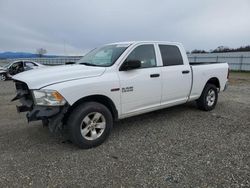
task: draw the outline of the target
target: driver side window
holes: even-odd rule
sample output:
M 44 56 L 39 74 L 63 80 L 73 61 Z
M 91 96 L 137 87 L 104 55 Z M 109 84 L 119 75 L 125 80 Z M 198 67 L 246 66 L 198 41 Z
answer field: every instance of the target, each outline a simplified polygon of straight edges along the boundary
M 154 45 L 150 44 L 146 44 L 137 47 L 130 53 L 126 60 L 127 61 L 140 61 L 141 63 L 141 68 L 145 68 L 156 67 L 156 59 L 155 54 Z
M 18 67 L 19 63 L 20 62 L 15 62 L 17 63 L 13 63 L 10 67 L 10 68 L 14 69 Z

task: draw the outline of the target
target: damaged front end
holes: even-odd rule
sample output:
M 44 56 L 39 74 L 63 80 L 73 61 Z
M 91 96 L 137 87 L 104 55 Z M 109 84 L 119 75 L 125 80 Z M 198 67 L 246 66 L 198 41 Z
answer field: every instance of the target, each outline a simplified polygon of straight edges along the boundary
M 42 120 L 44 126 L 48 126 L 50 131 L 54 133 L 57 133 L 62 131 L 63 127 L 63 121 L 62 121 L 69 107 L 70 106 L 66 103 L 63 105 L 52 106 L 40 105 L 36 105 L 36 104 L 33 93 L 32 92 L 28 87 L 26 83 L 14 80 L 17 92 L 16 96 L 12 99 L 12 101 L 19 100 L 21 104 L 21 105 L 16 107 L 18 112 L 27 112 L 26 116 L 28 121 L 28 122 L 33 121 Z

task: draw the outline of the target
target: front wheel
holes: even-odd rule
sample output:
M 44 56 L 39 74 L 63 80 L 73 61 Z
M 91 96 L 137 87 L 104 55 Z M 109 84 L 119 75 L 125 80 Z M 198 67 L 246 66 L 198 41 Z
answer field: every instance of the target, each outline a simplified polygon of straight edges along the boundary
M 75 108 L 71 113 L 67 122 L 67 127 L 71 141 L 78 146 L 85 149 L 95 147 L 101 144 L 106 140 L 110 133 L 113 125 L 113 120 L 112 115 L 108 108 L 105 106 L 99 103 L 95 102 L 87 102 L 85 103 L 80 105 Z
M 199 99 L 196 101 L 197 103 L 198 108 L 205 111 L 210 111 L 214 109 L 217 103 L 218 97 L 218 91 L 215 85 L 211 84 L 206 84 L 206 85 Z
M 5 74 L 1 74 L 0 76 L 0 80 L 1 80 L 5 81 L 7 78 Z

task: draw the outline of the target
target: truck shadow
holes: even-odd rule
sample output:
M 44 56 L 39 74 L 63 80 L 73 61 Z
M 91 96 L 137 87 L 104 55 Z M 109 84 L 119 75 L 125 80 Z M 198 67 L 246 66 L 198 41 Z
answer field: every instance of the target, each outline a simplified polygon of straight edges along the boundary
M 188 113 L 189 114 L 196 112 L 201 112 L 197 107 L 195 102 L 190 102 L 188 103 L 179 105 L 151 112 L 140 115 L 135 116 L 123 119 L 116 122 L 114 124 L 113 132 L 119 131 L 122 129 L 126 129 L 126 127 L 129 127 L 134 125 L 135 123 L 136 125 L 137 126 L 141 126 L 143 127 L 145 122 L 151 122 L 153 119 L 153 122 L 156 122 L 167 121 L 167 119 L 174 119 L 179 117 L 183 115 Z
M 199 115 L 200 111 L 196 106 L 195 102 L 190 102 L 188 103 L 163 109 L 155 111 L 140 115 L 135 116 L 117 121 L 114 122 L 114 124 L 113 129 L 109 138 L 107 142 L 103 143 L 101 147 L 110 147 L 107 145 L 114 145 L 115 139 L 116 141 L 118 136 L 126 132 L 125 134 L 130 134 L 130 130 L 132 132 L 137 130 L 139 129 L 143 131 L 143 129 L 146 129 L 150 127 L 156 127 L 162 123 L 168 121 L 170 118 L 173 122 L 174 121 L 178 120 L 180 116 L 182 116 L 185 114 L 192 114 L 195 112 Z M 74 149 L 78 150 L 79 148 L 71 143 L 71 141 L 65 139 L 61 141 L 65 146 L 66 147 L 72 147 L 71 149 L 76 150 Z M 97 147 L 98 148 L 101 146 Z
M 103 143 L 104 147 L 108 147 L 108 144 L 113 144 L 114 140 L 116 140 L 118 135 L 123 133 L 130 134 L 130 131 L 135 131 L 139 129 L 143 131 L 143 129 L 151 128 L 153 126 L 156 128 L 158 125 L 160 130 L 160 124 L 169 120 L 174 121 L 178 121 L 179 117 L 185 114 L 191 114 L 195 113 L 199 114 L 201 112 L 196 107 L 195 102 L 185 104 L 155 111 L 140 115 L 128 118 L 114 122 L 114 127 L 110 137 L 107 142 Z M 61 148 L 67 148 L 70 150 L 79 150 L 79 148 L 75 146 L 66 138 L 59 134 L 54 134 L 50 133 L 47 127 L 42 127 L 41 122 L 33 122 L 27 125 L 22 122 L 22 128 L 16 125 L 16 126 L 20 128 L 8 132 L 8 138 L 6 137 L 7 140 L 3 141 L 8 143 L 10 138 L 14 142 L 21 141 L 26 144 L 25 148 L 22 148 L 18 145 L 12 149 L 16 148 L 18 150 L 25 150 L 28 148 L 40 147 L 44 147 L 48 149 L 51 148 L 55 149 L 56 147 Z M 108 143 L 107 145 L 105 143 Z

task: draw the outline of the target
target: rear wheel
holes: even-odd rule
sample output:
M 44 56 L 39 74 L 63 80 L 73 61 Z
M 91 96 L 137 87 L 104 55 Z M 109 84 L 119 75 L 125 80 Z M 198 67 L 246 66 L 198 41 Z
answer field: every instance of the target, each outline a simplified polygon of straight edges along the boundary
M 87 102 L 85 103 L 80 105 L 75 108 L 71 113 L 68 120 L 67 124 L 67 128 L 69 132 L 69 134 L 70 140 L 81 148 L 86 148 L 84 149 L 95 147 L 101 144 L 106 140 L 110 133 L 113 125 L 113 120 L 111 112 L 109 111 L 107 107 L 99 103 L 95 102 Z
M 0 80 L 1 80 L 5 81 L 7 78 L 5 74 L 1 74 L 0 76 Z
M 214 109 L 217 103 L 218 97 L 218 91 L 216 86 L 212 84 L 206 84 L 205 88 L 204 88 L 202 93 L 199 99 L 196 101 L 199 109 L 206 111 L 209 111 Z

